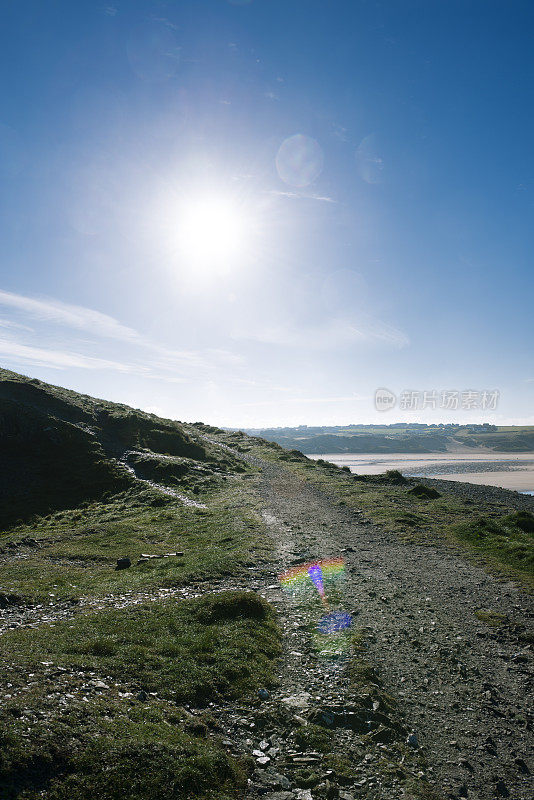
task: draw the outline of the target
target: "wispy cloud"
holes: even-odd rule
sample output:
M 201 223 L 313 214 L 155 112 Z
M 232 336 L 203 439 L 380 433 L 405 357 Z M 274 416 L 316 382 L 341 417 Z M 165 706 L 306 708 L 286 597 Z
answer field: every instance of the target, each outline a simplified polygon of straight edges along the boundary
M 68 304 L 52 299 L 37 299 L 0 290 L 0 305 L 13 308 L 42 321 L 49 321 L 102 336 L 128 342 L 140 342 L 143 338 L 133 329 L 123 325 L 112 317 L 97 311 L 80 306 Z
M 78 368 L 95 370 L 100 369 L 113 370 L 123 373 L 149 374 L 149 369 L 138 365 L 123 363 L 111 360 L 88 356 L 73 352 L 29 346 L 6 339 L 0 339 L 0 353 L 7 362 L 23 362 L 38 366 L 43 366 L 57 369 Z
M 330 203 L 338 203 L 335 199 L 329 196 L 317 195 L 317 194 L 301 192 L 294 192 L 282 190 L 270 189 L 267 194 L 290 199 L 307 199 Z
M 34 331 L 31 327 L 9 320 L 0 318 L 0 327 L 7 329 L 24 330 L 30 332 Z
M 43 331 L 39 331 L 39 342 L 14 340 L 15 331 L 35 333 L 32 328 L 11 320 L 0 320 L 0 326 L 12 333 L 11 338 L 3 338 L 0 354 L 36 364 L 65 369 L 71 367 L 87 369 L 114 369 L 121 372 L 149 375 L 170 382 L 182 382 L 184 374 L 202 370 L 209 371 L 215 369 L 220 365 L 228 366 L 242 363 L 242 358 L 223 349 L 209 348 L 202 350 L 177 350 L 160 344 L 110 316 L 86 307 L 64 303 L 50 298 L 34 298 L 0 290 L 0 304 L 47 325 L 44 332 L 44 338 L 50 339 L 48 325 L 58 325 L 73 331 L 81 331 L 128 347 L 126 363 L 80 352 L 60 348 L 54 343 L 48 348 L 43 345 Z M 78 349 L 84 351 L 90 343 L 86 338 L 78 341 Z
M 235 334 L 235 338 L 251 339 L 268 344 L 273 344 L 287 347 L 304 348 L 308 350 L 327 350 L 366 343 L 382 343 L 398 349 L 409 345 L 409 339 L 404 332 L 379 320 L 363 314 L 359 320 L 333 319 L 314 325 L 303 325 L 297 326 L 291 323 L 285 323 L 273 326 L 267 326 L 254 330 L 240 330 Z
M 362 398 L 354 393 L 354 395 L 323 397 L 304 397 L 300 396 L 290 397 L 285 397 L 283 402 L 288 404 L 307 405 L 319 404 L 322 405 L 335 404 L 333 405 L 349 402 L 354 402 Z M 237 405 L 241 407 L 259 407 L 263 406 L 270 407 L 275 407 L 279 405 L 279 401 L 274 399 L 239 403 Z

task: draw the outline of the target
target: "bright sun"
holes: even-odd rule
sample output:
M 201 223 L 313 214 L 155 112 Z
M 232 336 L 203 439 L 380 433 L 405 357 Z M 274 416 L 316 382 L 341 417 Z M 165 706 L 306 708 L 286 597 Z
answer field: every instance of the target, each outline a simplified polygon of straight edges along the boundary
M 237 258 L 244 253 L 246 233 L 246 225 L 241 211 L 231 199 L 223 197 L 205 197 L 193 200 L 184 205 L 180 216 L 178 236 L 183 255 L 190 261 L 207 268 L 232 268 Z

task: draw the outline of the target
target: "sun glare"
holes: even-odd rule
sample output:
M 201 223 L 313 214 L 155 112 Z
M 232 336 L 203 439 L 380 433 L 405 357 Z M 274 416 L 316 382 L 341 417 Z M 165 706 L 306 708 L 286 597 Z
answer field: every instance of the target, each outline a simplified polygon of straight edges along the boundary
M 238 258 L 244 252 L 246 236 L 246 224 L 242 213 L 238 207 L 231 199 L 223 197 L 204 197 L 185 203 L 180 214 L 178 234 L 181 252 L 187 260 L 208 268 L 230 269 L 234 266 Z

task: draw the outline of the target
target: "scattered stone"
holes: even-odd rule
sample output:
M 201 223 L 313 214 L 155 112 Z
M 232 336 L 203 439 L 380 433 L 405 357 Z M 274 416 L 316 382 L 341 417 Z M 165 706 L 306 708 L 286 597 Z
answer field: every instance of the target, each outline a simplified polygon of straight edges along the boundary
M 19 595 L 13 594 L 8 594 L 0 593 L 0 609 L 4 609 L 13 606 L 17 606 L 22 604 L 22 599 Z
M 304 693 L 292 695 L 285 698 L 282 698 L 281 702 L 289 707 L 298 709 L 303 710 L 308 708 L 310 704 L 311 695 L 307 692 L 302 692 Z
M 518 767 L 520 772 L 527 775 L 531 773 L 530 772 L 529 768 L 526 763 L 522 758 L 519 757 L 514 760 L 514 762 Z
M 418 738 L 417 734 L 415 732 L 411 732 L 408 736 L 406 740 L 406 741 L 408 745 L 414 748 L 418 748 L 419 745 Z
M 154 559 L 159 559 L 171 557 L 180 557 L 184 556 L 184 551 L 176 551 L 178 552 L 173 552 L 162 554 L 152 554 L 142 553 L 140 558 L 145 560 Z
M 506 785 L 502 779 L 496 780 L 496 791 L 499 796 L 504 797 L 510 797 L 510 793 Z

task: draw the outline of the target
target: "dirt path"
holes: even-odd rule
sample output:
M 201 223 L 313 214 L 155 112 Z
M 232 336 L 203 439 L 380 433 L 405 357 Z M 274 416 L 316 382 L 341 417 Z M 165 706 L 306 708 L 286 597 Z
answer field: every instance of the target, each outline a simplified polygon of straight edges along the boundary
M 260 491 L 282 568 L 293 562 L 344 556 L 348 573 L 347 600 L 359 626 L 368 626 L 373 632 L 369 654 L 385 682 L 387 690 L 400 701 L 402 711 L 426 758 L 433 781 L 450 797 L 487 798 L 510 797 L 516 800 L 530 800 L 534 789 L 527 765 L 533 742 L 529 709 L 531 652 L 525 632 L 532 609 L 532 599 L 509 583 L 501 582 L 446 549 L 400 543 L 397 538 L 374 526 L 276 464 L 263 462 Z M 335 664 L 329 674 L 309 665 L 304 656 L 296 655 L 286 663 L 285 680 L 297 693 L 306 685 L 312 694 L 318 690 L 316 703 L 327 704 L 347 690 Z M 496 631 L 477 619 L 476 609 L 490 609 L 509 616 L 515 625 Z M 285 626 L 298 629 L 298 611 L 279 598 L 278 603 L 285 606 Z M 301 644 L 292 651 L 300 654 L 305 647 Z M 320 673 L 321 689 L 313 676 Z M 300 668 L 303 678 L 294 686 Z M 276 601 L 274 588 L 268 598 Z

